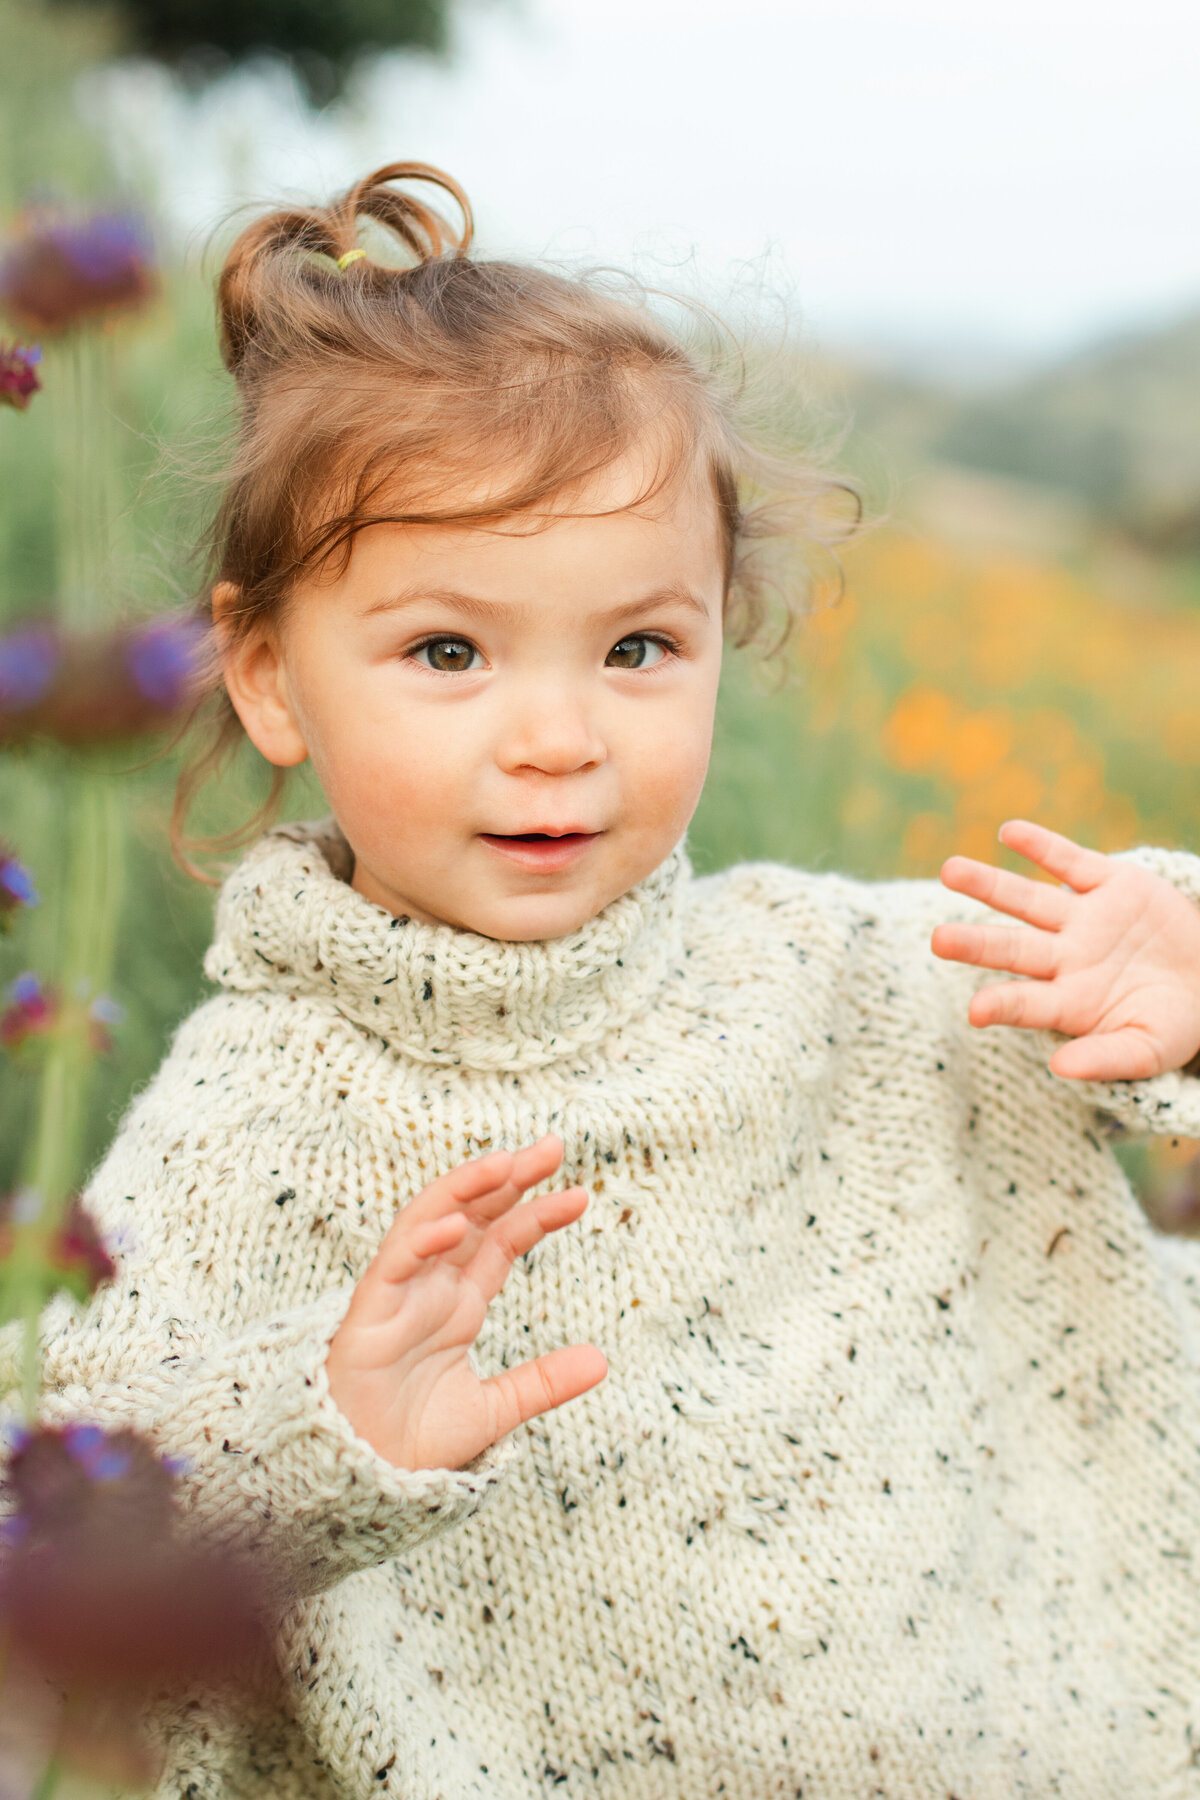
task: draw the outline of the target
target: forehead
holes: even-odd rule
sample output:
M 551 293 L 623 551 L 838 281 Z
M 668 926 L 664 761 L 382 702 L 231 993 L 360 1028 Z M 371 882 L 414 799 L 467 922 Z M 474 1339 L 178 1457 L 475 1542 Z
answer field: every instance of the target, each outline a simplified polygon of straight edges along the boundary
M 477 517 L 491 496 L 489 488 L 478 484 L 442 493 L 443 521 L 370 524 L 355 533 L 347 575 L 356 582 L 377 580 L 390 569 L 407 568 L 419 576 L 456 566 L 484 572 L 499 588 L 532 573 L 581 588 L 618 579 L 639 580 L 644 572 L 661 579 L 678 573 L 694 583 L 721 583 L 725 561 L 721 516 L 711 475 L 693 459 L 679 468 L 666 470 L 638 446 L 584 480 L 550 493 L 536 504 L 497 516 Z

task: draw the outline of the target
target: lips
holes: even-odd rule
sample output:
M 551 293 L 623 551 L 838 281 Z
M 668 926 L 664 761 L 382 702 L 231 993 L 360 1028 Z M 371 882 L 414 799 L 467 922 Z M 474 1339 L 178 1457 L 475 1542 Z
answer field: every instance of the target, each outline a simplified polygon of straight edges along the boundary
M 521 833 L 505 834 L 480 833 L 480 840 L 499 855 L 523 868 L 541 873 L 559 873 L 579 860 L 602 834 L 578 829 L 561 830 L 535 830 Z

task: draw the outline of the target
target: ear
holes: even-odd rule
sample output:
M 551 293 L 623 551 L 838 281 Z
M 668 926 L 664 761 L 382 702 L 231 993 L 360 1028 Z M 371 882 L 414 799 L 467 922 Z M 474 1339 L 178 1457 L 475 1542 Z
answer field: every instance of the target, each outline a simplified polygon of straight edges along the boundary
M 221 659 L 223 679 L 234 708 L 253 744 L 268 761 L 280 767 L 293 766 L 307 760 L 308 750 L 292 705 L 277 634 L 268 624 L 235 636 L 230 622 L 240 600 L 240 590 L 230 582 L 218 582 L 212 594 L 212 616 Z

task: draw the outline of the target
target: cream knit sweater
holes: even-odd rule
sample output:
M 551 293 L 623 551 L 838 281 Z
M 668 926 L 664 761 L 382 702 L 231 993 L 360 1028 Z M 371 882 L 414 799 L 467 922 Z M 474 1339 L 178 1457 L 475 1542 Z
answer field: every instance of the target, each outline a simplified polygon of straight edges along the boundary
M 277 1644 L 287 1704 L 220 1718 L 200 1696 L 159 1719 L 169 1759 L 160 1794 L 206 1800 L 529 1800 L 546 1794 L 632 1800 L 1015 1800 L 1178 1800 L 1200 1794 L 1200 1384 L 1194 1353 L 1198 1246 L 1155 1242 L 1103 1138 L 1112 1118 L 1200 1136 L 1200 1083 L 1180 1075 L 1087 1090 L 1048 1074 L 1044 1040 L 965 1023 L 972 973 L 934 960 L 927 937 L 936 920 L 974 910 L 930 883 L 865 884 L 760 864 L 693 880 L 682 852 L 573 936 L 516 945 L 393 919 L 346 885 L 346 846 L 328 826 L 271 833 L 226 883 L 206 970 L 222 990 L 186 1021 L 89 1188 L 89 1202 L 123 1245 L 119 1277 L 82 1310 L 59 1298 L 45 1311 L 46 1415 L 136 1424 L 194 1465 L 184 1487 L 196 1530 L 253 1532 L 283 1568 L 290 1593 Z M 609 1359 L 607 1380 L 458 1470 L 398 1471 L 357 1438 L 330 1398 L 322 1367 L 330 1338 L 394 1211 L 436 1174 L 492 1146 L 520 1146 L 552 1129 L 566 1142 L 563 1182 L 589 1188 L 588 1211 L 515 1265 L 472 1354 L 485 1375 L 572 1341 L 595 1341 Z M 1200 899 L 1200 859 L 1136 852 Z

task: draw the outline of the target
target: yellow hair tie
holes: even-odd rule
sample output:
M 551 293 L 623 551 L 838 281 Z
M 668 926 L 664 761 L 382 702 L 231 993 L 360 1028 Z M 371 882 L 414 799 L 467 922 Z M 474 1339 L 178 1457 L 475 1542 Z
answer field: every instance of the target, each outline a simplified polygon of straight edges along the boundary
M 344 272 L 348 265 L 355 260 L 366 257 L 366 251 L 359 246 L 346 252 L 336 260 L 336 265 L 340 272 Z

